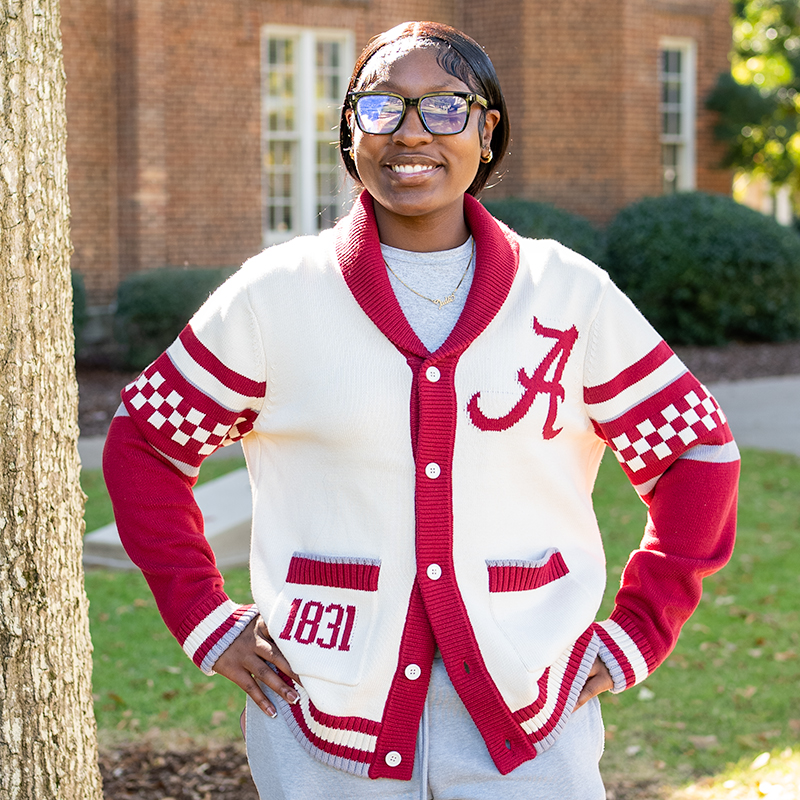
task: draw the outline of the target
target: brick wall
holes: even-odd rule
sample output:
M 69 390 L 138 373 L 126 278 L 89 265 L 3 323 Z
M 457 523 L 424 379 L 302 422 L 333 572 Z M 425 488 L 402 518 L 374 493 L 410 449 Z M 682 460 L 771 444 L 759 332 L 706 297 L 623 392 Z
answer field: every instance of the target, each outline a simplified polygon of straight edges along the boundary
M 172 265 L 218 266 L 239 264 L 262 247 L 260 148 L 260 28 L 266 24 L 352 29 L 357 52 L 373 34 L 408 19 L 435 19 L 461 27 L 484 45 L 496 66 L 509 104 L 512 139 L 501 182 L 485 196 L 523 196 L 554 203 L 601 223 L 632 199 L 661 192 L 659 131 L 658 40 L 663 35 L 691 36 L 698 42 L 698 111 L 697 188 L 729 191 L 730 175 L 716 168 L 722 152 L 714 142 L 702 99 L 726 66 L 730 37 L 727 0 L 568 0 L 509 0 L 494 4 L 469 0 L 411 0 L 400 5 L 389 0 L 299 1 L 238 0 L 230 4 L 201 0 L 62 0 L 63 34 L 68 87 L 70 190 L 73 215 L 74 267 L 86 276 L 92 303 L 110 302 L 118 280 L 134 271 Z
M 68 123 L 67 148 L 71 213 L 71 233 L 73 245 L 72 268 L 84 275 L 91 300 L 95 303 L 109 302 L 118 283 L 117 214 L 116 94 L 112 20 L 106 0 L 68 0 L 62 12 L 62 40 L 67 82 L 66 108 Z

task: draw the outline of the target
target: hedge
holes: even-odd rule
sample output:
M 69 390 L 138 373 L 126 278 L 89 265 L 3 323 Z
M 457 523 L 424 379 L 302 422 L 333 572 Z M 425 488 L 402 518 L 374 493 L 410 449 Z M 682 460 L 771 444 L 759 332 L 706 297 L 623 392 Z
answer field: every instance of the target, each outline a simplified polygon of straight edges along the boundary
M 483 204 L 489 212 L 522 236 L 539 239 L 553 239 L 583 255 L 596 263 L 601 263 L 605 260 L 604 235 L 584 218 L 557 208 L 549 204 L 514 198 L 501 200 L 487 201 Z
M 121 346 L 123 366 L 130 369 L 143 369 L 172 343 L 194 313 L 214 290 L 235 271 L 231 268 L 191 269 L 164 268 L 132 275 L 119 285 L 114 323 L 115 337 Z
M 731 341 L 779 341 L 800 337 L 800 238 L 793 230 L 782 227 L 773 219 L 741 205 L 726 196 L 697 192 L 643 199 L 622 210 L 606 230 L 607 270 L 666 340 L 674 344 L 721 345 Z

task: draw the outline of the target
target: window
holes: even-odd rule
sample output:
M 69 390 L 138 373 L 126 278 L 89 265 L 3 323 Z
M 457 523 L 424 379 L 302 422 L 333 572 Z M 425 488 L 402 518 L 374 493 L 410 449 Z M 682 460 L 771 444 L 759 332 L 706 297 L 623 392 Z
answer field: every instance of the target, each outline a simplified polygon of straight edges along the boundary
M 348 31 L 267 26 L 262 31 L 262 227 L 266 245 L 284 241 L 298 234 L 312 234 L 332 226 L 346 209 L 345 172 L 337 151 L 340 108 L 354 60 L 352 34 Z
M 663 190 L 665 194 L 695 189 L 695 45 L 691 39 L 663 39 L 661 43 L 660 57 L 661 113 L 661 139 Z

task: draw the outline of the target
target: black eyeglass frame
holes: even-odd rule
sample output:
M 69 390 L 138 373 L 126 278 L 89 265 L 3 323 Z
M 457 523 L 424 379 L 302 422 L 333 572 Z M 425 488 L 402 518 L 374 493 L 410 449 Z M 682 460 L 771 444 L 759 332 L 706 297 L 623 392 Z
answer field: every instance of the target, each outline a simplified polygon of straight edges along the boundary
M 457 135 L 464 132 L 469 122 L 471 106 L 476 103 L 486 110 L 490 107 L 488 101 L 483 97 L 475 93 L 456 91 L 442 91 L 428 93 L 416 98 L 407 98 L 394 92 L 382 91 L 358 91 L 348 93 L 347 98 L 348 104 L 352 109 L 359 129 L 370 135 L 390 135 L 396 132 L 401 126 L 410 107 L 416 107 L 421 122 L 425 130 L 433 135 Z M 466 114 L 463 127 L 459 130 L 442 133 L 431 130 L 425 121 L 424 114 L 420 112 L 419 106 L 422 101 L 428 98 L 437 96 L 458 97 L 467 101 L 468 105 L 468 113 Z M 356 106 L 359 99 L 366 96 L 387 96 L 396 98 L 402 101 L 403 109 L 395 127 L 390 130 L 378 134 L 365 130 L 362 124 Z

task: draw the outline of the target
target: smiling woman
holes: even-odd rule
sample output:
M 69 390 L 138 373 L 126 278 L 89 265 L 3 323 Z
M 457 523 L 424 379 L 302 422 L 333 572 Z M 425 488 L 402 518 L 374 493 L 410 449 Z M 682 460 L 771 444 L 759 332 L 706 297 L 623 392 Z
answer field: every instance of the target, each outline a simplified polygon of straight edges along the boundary
M 109 430 L 104 467 L 122 541 L 148 578 L 163 617 L 191 659 L 204 671 L 222 674 L 247 692 L 246 737 L 251 770 L 262 797 L 311 800 L 330 793 L 350 798 L 597 800 L 606 797 L 599 770 L 604 735 L 597 694 L 634 687 L 663 662 L 699 598 L 702 578 L 725 564 L 733 543 L 738 453 L 717 403 L 599 268 L 556 242 L 524 239 L 494 219 L 477 199 L 508 147 L 507 112 L 492 62 L 476 42 L 445 24 L 412 21 L 382 34 L 366 45 L 350 80 L 340 120 L 341 158 L 363 190 L 351 213 L 332 230 L 270 248 L 250 261 L 209 299 L 172 346 L 123 391 L 123 405 Z M 254 605 L 238 606 L 224 593 L 191 491 L 203 457 L 241 439 L 254 487 L 251 574 Z M 592 504 L 592 488 L 605 446 L 610 446 L 650 513 L 646 536 L 625 570 L 610 619 L 596 620 L 605 585 L 603 544 Z

